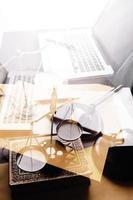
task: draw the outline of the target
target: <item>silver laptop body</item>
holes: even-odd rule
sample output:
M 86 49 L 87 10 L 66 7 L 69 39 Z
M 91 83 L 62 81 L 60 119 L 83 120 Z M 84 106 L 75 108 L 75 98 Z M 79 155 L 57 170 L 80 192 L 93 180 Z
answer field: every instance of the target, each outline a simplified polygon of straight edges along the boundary
M 53 31 L 41 34 L 38 36 L 41 49 L 42 49 L 41 54 L 42 61 L 44 70 L 44 72 L 49 72 L 53 73 L 58 76 L 65 79 L 79 79 L 90 78 L 95 77 L 108 76 L 113 74 L 113 70 L 111 66 L 107 64 L 102 55 L 94 37 L 93 34 L 92 30 L 88 29 L 74 29 L 70 30 L 58 31 Z

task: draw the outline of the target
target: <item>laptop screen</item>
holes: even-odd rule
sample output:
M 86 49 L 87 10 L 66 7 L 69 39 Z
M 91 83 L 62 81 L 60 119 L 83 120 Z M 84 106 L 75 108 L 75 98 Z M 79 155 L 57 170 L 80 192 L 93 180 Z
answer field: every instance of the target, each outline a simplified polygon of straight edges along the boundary
M 131 0 L 108 0 L 107 4 L 104 9 L 102 13 L 94 27 L 93 32 L 94 30 L 94 35 L 96 39 L 107 56 L 110 60 L 110 64 L 113 66 L 115 71 L 119 68 L 132 51 L 133 49 L 132 41 L 133 35 L 133 13 L 132 15 L 133 9 L 133 1 Z

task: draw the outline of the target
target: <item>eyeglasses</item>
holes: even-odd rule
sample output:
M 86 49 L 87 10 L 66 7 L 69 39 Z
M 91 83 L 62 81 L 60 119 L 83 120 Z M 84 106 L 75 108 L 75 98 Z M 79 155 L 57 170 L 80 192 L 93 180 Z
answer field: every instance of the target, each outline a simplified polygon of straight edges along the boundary
M 63 140 L 69 142 L 74 141 L 80 138 L 83 133 L 83 131 L 89 132 L 88 133 L 92 136 L 90 137 L 91 141 L 98 139 L 98 137 L 101 137 L 103 135 L 102 132 L 98 132 L 81 126 L 79 123 L 72 120 L 66 120 L 62 121 L 58 124 L 56 129 L 58 137 Z
M 83 126 L 77 121 L 73 119 L 72 118 L 73 112 L 74 114 L 74 109 L 75 105 L 73 104 L 67 104 L 69 105 L 62 106 L 60 110 L 61 111 L 56 111 L 58 112 L 53 116 L 52 123 L 53 125 L 55 122 L 56 126 L 56 133 L 58 137 L 62 140 L 67 142 L 71 142 L 76 140 L 80 138 L 83 135 L 90 135 L 90 140 L 95 142 L 97 139 L 103 135 L 102 132 L 93 130 Z M 61 117 L 60 119 L 59 116 L 59 112 L 62 112 L 61 113 Z M 63 115 L 64 113 L 64 116 L 62 116 Z M 89 116 L 89 113 L 88 114 Z M 64 117 L 64 120 L 63 118 Z

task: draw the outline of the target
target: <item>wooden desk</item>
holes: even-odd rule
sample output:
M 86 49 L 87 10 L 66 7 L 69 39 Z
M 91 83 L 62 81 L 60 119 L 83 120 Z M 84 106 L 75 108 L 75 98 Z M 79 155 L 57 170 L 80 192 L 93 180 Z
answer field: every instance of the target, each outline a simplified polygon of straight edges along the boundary
M 8 163 L 1 163 L 0 166 L 0 200 L 11 200 L 11 196 L 10 189 L 8 183 Z
M 60 190 L 48 191 L 44 192 L 44 199 L 55 200 L 69 199 L 70 200 L 116 200 L 122 200 L 133 199 L 133 184 L 131 185 L 122 185 L 111 181 L 105 177 L 103 175 L 102 179 L 103 180 L 99 183 L 95 181 L 91 181 L 91 183 L 90 187 L 87 188 L 83 188 L 80 186 L 69 188 L 64 189 Z M 8 164 L 0 164 L 0 200 L 11 200 L 10 187 L 9 189 L 8 182 Z M 32 198 L 32 193 L 31 196 Z

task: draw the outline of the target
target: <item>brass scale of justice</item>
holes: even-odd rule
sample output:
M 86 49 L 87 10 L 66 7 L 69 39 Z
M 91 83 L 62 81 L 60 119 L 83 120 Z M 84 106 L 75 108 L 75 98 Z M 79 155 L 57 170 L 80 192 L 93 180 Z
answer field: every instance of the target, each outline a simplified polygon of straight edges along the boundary
M 31 122 L 31 126 L 39 121 L 44 118 L 48 118 L 51 122 L 51 130 L 50 137 L 48 141 L 43 143 L 39 141 L 37 134 L 31 134 L 26 141 L 24 148 L 21 149 L 17 155 L 17 166 L 21 169 L 28 172 L 35 172 L 40 170 L 44 168 L 47 162 L 48 164 L 50 159 L 54 160 L 56 167 L 56 160 L 62 157 L 62 162 L 64 162 L 65 156 L 64 152 L 68 149 L 71 151 L 75 151 L 82 164 L 84 164 L 80 173 L 81 174 L 87 173 L 91 175 L 91 170 L 90 170 L 88 161 L 86 155 L 87 157 L 84 146 L 81 139 L 82 134 L 84 134 L 83 131 L 89 134 L 89 141 L 93 146 L 99 138 L 104 137 L 110 140 L 110 146 L 115 146 L 124 143 L 124 138 L 117 138 L 117 135 L 123 131 L 121 129 L 118 133 L 114 133 L 109 136 L 102 133 L 83 126 L 77 121 L 75 120 L 73 115 L 75 106 L 79 105 L 73 102 L 73 99 L 69 100 L 62 105 L 57 108 L 57 92 L 54 86 L 51 94 L 50 111 L 42 116 L 38 119 Z M 115 92 L 119 91 L 123 86 L 121 85 L 106 93 L 102 98 L 100 98 L 96 104 L 92 104 L 89 106 L 85 105 L 92 111 L 90 112 L 95 111 L 96 106 L 103 102 L 107 98 L 111 96 Z M 55 115 L 60 112 L 64 112 L 65 107 L 65 118 L 63 119 Z M 56 133 L 53 133 L 53 127 L 54 121 L 56 124 Z M 74 172 L 78 172 L 75 165 Z M 55 140 L 52 139 L 55 135 L 57 136 Z M 33 138 L 36 144 L 33 145 Z M 66 116 L 69 115 L 69 117 Z M 73 173 L 73 168 L 72 171 Z

